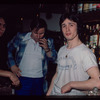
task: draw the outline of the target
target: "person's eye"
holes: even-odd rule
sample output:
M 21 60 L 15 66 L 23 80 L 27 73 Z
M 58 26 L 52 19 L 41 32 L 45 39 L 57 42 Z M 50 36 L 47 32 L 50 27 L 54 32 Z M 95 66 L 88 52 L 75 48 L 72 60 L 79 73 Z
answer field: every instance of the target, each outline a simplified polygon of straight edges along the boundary
M 70 25 L 71 27 L 75 26 L 75 24 L 71 23 Z
M 35 34 L 39 34 L 37 32 L 33 32 Z
M 62 28 L 66 27 L 66 25 L 62 25 Z
M 43 35 L 45 33 L 40 33 L 40 35 Z
M 75 26 L 72 24 L 70 24 L 70 26 Z

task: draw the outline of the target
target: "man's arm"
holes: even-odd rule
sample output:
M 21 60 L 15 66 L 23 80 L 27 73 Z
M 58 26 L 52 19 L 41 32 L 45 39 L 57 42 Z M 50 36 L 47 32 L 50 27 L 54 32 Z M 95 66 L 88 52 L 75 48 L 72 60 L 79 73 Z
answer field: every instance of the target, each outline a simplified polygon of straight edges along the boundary
M 43 48 L 46 53 L 48 59 L 54 61 L 55 61 L 57 57 L 57 53 L 54 46 L 54 42 L 52 38 L 48 38 L 48 40 L 44 38 L 45 39 L 40 39 L 39 43 L 40 42 L 41 43 L 40 46 L 43 47 Z
M 52 60 L 56 60 L 57 56 L 57 52 L 56 52 L 53 39 L 49 38 L 51 39 L 48 39 L 48 47 L 46 51 L 46 54 L 48 57 L 49 58 Z
M 16 64 L 15 57 L 16 53 L 15 55 L 17 49 L 18 49 L 21 38 L 20 39 L 21 35 L 19 32 L 15 37 L 14 35 L 14 37 L 8 44 L 8 59 L 7 64 L 8 62 L 8 67 L 10 67 L 12 72 L 19 77 L 22 75 L 20 73 L 21 71 Z
M 16 75 L 19 77 L 21 76 L 20 72 L 21 72 L 20 68 L 17 66 L 15 65 L 11 67 L 11 71 Z
M 56 72 L 53 77 L 50 85 L 46 95 L 49 96 L 53 88 L 55 78 L 57 77 L 57 70 L 56 68 Z
M 15 36 L 14 37 L 10 42 L 9 42 L 7 46 L 8 50 L 8 60 L 7 64 L 8 62 L 8 67 L 13 67 L 11 66 L 16 65 L 15 58 L 14 58 L 16 50 L 18 49 L 18 46 L 20 42 L 20 33 L 19 33 Z
M 95 87 L 98 87 L 96 88 L 100 89 L 100 81 L 99 76 L 100 78 L 100 73 L 98 67 L 91 67 L 91 68 L 87 70 L 87 72 L 90 77 L 91 78 L 85 81 L 72 81 L 68 83 L 61 88 L 61 93 L 64 93 L 69 91 L 74 88 L 74 89 L 85 90 L 91 90 Z

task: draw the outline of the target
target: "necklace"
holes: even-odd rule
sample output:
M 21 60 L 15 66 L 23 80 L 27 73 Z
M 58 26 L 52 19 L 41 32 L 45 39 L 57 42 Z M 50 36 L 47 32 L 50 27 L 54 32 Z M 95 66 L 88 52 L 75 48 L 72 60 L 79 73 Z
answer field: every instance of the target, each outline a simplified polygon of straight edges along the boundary
M 67 58 L 69 56 L 66 55 L 65 57 Z
M 67 49 L 66 53 L 65 58 L 68 58 L 69 53 L 70 55 L 71 49 Z

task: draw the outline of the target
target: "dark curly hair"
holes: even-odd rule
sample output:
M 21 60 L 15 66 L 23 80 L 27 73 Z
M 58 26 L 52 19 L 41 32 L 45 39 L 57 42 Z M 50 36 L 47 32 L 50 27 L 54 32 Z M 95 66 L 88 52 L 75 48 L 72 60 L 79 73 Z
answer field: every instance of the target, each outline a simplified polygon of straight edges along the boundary
M 68 19 L 73 21 L 77 23 L 77 30 L 79 37 L 81 37 L 82 27 L 82 21 L 76 13 L 65 13 L 61 15 L 59 23 L 61 31 L 62 31 L 61 26 L 61 25 L 64 21 L 67 17 Z

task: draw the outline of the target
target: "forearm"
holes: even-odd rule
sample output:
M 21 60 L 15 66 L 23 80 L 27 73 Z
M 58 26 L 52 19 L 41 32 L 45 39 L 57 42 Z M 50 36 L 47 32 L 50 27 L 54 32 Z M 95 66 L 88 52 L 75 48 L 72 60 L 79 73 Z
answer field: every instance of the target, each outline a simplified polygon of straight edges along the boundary
M 100 89 L 100 81 L 99 76 L 100 78 L 100 73 L 98 67 L 92 67 L 88 69 L 87 72 L 90 77 L 90 79 L 83 81 L 72 81 L 64 85 L 61 89 L 62 93 L 64 93 L 70 91 L 72 89 L 86 90 L 91 90 L 95 87 L 98 87 L 96 88 Z
M 55 49 L 53 40 L 51 39 L 52 40 L 48 40 L 48 45 L 46 49 L 45 47 L 45 50 L 47 57 L 51 59 L 52 60 L 56 60 L 57 56 L 57 53 Z
M 87 71 L 90 77 L 91 78 L 85 81 L 73 82 L 71 84 L 72 89 L 73 88 L 85 90 L 90 90 L 94 88 L 95 87 L 99 88 L 100 90 L 100 78 L 99 80 L 100 73 L 98 69 L 98 67 L 93 67 L 89 69 L 87 70 L 89 71 Z
M 100 84 L 100 80 L 98 79 L 88 79 L 90 80 L 82 81 L 72 81 L 67 84 L 63 86 L 61 90 L 63 94 L 64 93 L 70 91 L 72 89 L 84 90 L 83 91 L 91 90 L 95 87 L 98 87 L 96 88 L 100 89 L 100 85 L 98 84 Z
M 49 49 L 47 53 L 46 51 L 46 54 L 49 59 L 49 60 L 54 61 L 56 60 L 57 56 L 57 52 L 55 50 Z
M 10 77 L 11 73 L 12 72 L 1 70 L 0 71 L 0 76 L 6 77 Z
M 54 85 L 54 81 L 57 75 L 57 74 L 56 72 L 52 79 L 50 86 L 46 95 L 49 96 L 52 90 Z
M 11 80 L 13 85 L 19 85 L 20 83 L 20 82 L 16 75 L 9 71 L 0 70 L 0 76 L 7 77 Z
M 52 56 L 52 52 L 48 47 L 48 50 L 45 50 L 47 57 L 51 58 Z
M 94 79 L 90 79 L 86 81 L 79 81 L 71 82 L 71 87 L 74 88 L 82 90 L 90 90 L 94 88 L 95 87 L 100 88 L 98 84 L 99 82 L 100 84 L 100 80 Z

